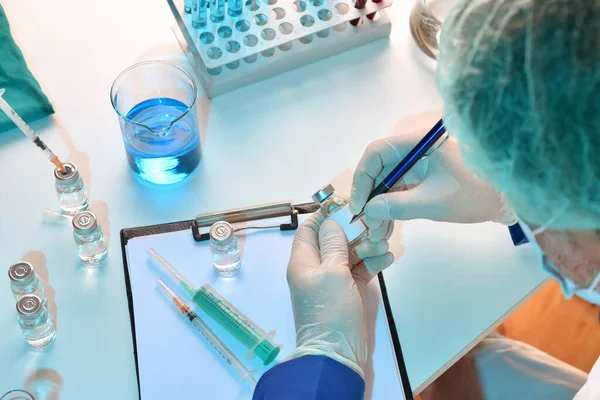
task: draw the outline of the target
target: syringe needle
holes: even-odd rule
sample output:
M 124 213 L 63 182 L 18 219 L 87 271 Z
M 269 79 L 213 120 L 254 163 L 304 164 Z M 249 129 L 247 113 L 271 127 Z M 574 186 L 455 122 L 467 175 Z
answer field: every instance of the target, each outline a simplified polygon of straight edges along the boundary
M 168 273 L 171 276 L 176 280 L 190 296 L 194 296 L 196 289 L 193 284 L 164 257 L 154 249 L 152 248 L 147 250 L 147 254 L 163 271 Z
M 50 162 L 56 166 L 59 170 L 64 172 L 66 170 L 63 164 L 58 158 L 34 132 L 33 130 L 2 97 L 5 91 L 5 88 L 0 88 L 0 109 L 6 114 L 8 118 L 12 120 L 22 133 L 30 139 L 46 156 Z

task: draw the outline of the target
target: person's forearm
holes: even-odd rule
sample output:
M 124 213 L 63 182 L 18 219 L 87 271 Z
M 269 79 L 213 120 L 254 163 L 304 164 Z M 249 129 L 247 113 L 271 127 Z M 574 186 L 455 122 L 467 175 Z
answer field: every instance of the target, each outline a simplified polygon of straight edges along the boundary
M 364 396 L 365 382 L 354 370 L 330 358 L 323 356 L 306 356 L 282 363 L 267 371 L 260 379 L 254 393 L 253 400 L 262 400 L 283 398 L 289 400 L 325 400 L 331 399 L 362 400 Z
M 471 355 L 468 353 L 458 361 L 449 369 L 439 377 L 427 388 L 421 394 L 422 400 L 483 400 L 483 396 L 479 384 L 477 370 L 473 362 Z

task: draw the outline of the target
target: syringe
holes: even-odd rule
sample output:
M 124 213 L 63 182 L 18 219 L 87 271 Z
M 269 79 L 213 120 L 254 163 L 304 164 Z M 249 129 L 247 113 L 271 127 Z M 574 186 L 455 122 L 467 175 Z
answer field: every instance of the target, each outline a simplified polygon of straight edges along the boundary
M 41 150 L 51 163 L 55 165 L 60 171 L 66 171 L 66 170 L 63 164 L 58 158 L 46 145 L 35 133 L 32 129 L 15 111 L 2 97 L 5 91 L 5 88 L 0 88 L 0 108 L 7 116 L 10 119 L 14 122 L 21 131 L 24 134 Z
M 240 375 L 242 379 L 248 382 L 254 389 L 257 383 L 253 375 L 254 371 L 249 370 L 206 324 L 177 294 L 160 279 L 157 280 L 157 286 L 165 297 L 177 306 L 180 311 L 213 347 L 225 361 L 229 365 Z
M 209 285 L 204 285 L 197 289 L 167 260 L 152 248 L 147 251 L 148 256 L 177 282 L 192 297 L 192 301 L 214 319 L 244 345 L 249 350 L 248 359 L 258 356 L 266 366 L 274 361 L 281 349 L 281 345 L 277 345 L 274 341 L 275 331 L 267 333 L 220 295 Z

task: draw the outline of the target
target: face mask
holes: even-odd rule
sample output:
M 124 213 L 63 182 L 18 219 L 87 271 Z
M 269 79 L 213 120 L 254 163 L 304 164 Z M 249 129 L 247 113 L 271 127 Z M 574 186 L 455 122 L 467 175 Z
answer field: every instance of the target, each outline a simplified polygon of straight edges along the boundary
M 586 288 L 577 288 L 577 285 L 568 278 L 563 275 L 558 268 L 543 252 L 541 248 L 534 237 L 547 229 L 545 226 L 532 231 L 529 225 L 520 218 L 519 223 L 525 235 L 536 250 L 541 260 L 543 270 L 560 284 L 562 290 L 564 295 L 568 299 L 575 295 L 590 303 L 600 306 L 600 293 L 593 290 L 600 282 L 600 273 L 594 278 L 590 286 Z

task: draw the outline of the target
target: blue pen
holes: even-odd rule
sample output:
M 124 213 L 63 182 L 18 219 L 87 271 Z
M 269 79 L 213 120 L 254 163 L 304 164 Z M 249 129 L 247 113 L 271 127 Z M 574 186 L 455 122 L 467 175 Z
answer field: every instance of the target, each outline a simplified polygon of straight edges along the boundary
M 423 158 L 434 145 L 446 132 L 445 126 L 447 121 L 440 119 L 423 138 L 400 162 L 383 180 L 371 193 L 367 199 L 367 203 L 376 196 L 389 192 L 394 186 L 419 160 Z M 364 206 L 360 213 L 354 216 L 351 220 L 351 224 L 362 217 L 364 213 Z M 446 138 L 438 147 L 444 144 Z

